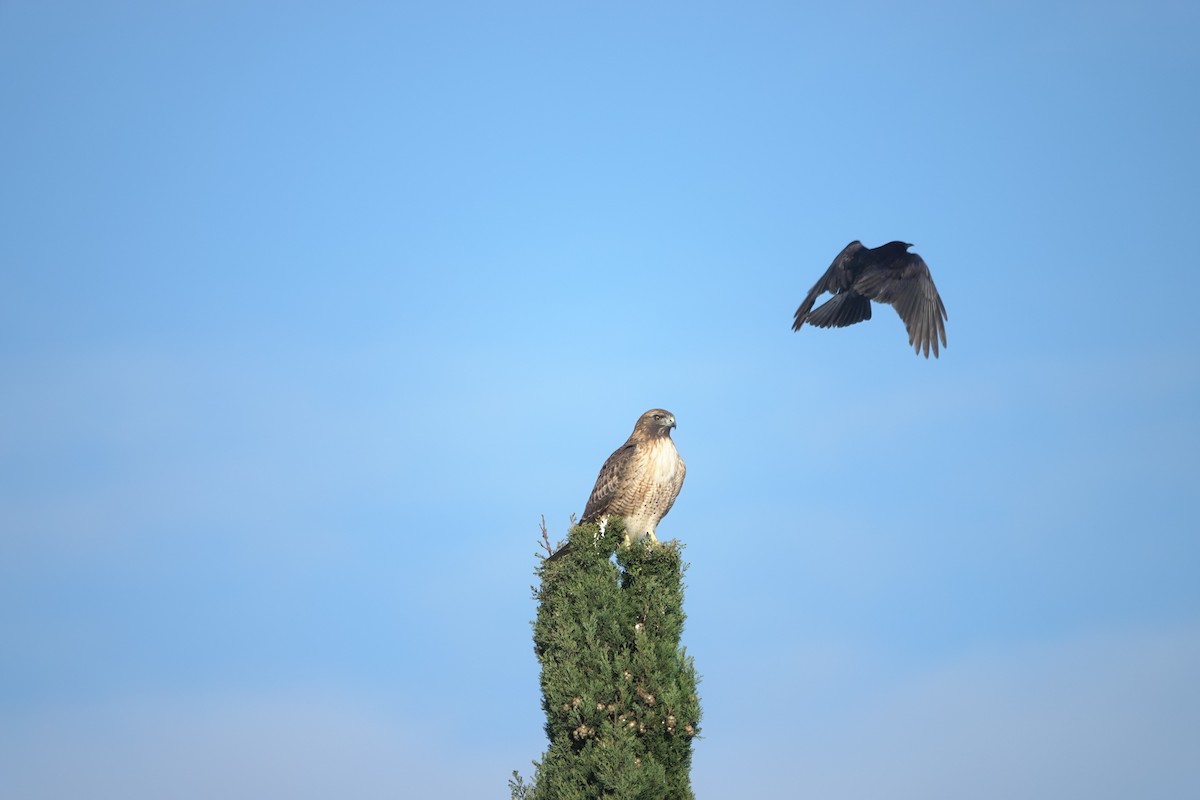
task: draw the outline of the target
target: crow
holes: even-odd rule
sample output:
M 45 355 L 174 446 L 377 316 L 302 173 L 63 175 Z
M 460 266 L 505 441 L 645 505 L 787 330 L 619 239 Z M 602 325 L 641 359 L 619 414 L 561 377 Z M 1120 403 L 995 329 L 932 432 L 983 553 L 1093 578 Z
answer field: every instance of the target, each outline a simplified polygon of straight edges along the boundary
M 946 346 L 945 321 L 948 317 L 925 261 L 918 254 L 907 252 L 913 244 L 894 241 L 875 248 L 866 248 L 856 239 L 841 251 L 824 274 L 811 289 L 795 313 L 792 329 L 797 332 L 805 322 L 820 328 L 848 326 L 871 318 L 871 300 L 892 305 L 906 326 L 910 343 L 918 354 L 939 356 L 938 339 Z M 834 296 L 813 311 L 813 305 L 818 296 L 827 291 Z

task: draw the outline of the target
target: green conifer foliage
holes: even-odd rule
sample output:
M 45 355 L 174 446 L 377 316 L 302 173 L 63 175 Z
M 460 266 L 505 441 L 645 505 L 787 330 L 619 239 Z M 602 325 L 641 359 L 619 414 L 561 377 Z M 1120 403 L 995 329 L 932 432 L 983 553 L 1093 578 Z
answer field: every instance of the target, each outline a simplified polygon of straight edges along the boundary
M 549 747 L 537 769 L 530 796 L 534 800 L 592 800 L 599 797 L 626 800 L 692 800 L 690 782 L 691 742 L 699 732 L 700 710 L 693 661 L 679 645 L 684 621 L 681 553 L 675 544 L 620 546 L 624 531 L 619 521 L 611 521 L 603 535 L 595 524 L 578 525 L 569 532 L 571 547 L 564 555 L 539 566 L 538 613 L 534 628 L 535 649 L 542 667 L 541 683 Z

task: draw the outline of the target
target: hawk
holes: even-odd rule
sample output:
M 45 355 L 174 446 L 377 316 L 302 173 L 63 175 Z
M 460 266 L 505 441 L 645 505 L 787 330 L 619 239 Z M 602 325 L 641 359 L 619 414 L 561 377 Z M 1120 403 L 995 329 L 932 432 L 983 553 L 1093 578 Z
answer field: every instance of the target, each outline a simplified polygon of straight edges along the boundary
M 856 239 L 842 250 L 822 277 L 817 281 L 795 313 L 793 330 L 798 331 L 805 322 L 817 327 L 845 327 L 871 318 L 871 300 L 892 305 L 904 323 L 915 351 L 928 357 L 931 349 L 935 358 L 939 355 L 938 340 L 946 347 L 944 320 L 948 318 L 926 263 L 918 254 L 907 252 L 913 244 L 894 241 L 875 248 L 866 248 Z M 834 296 L 813 311 L 815 299 L 826 291 Z
M 679 455 L 670 436 L 671 429 L 676 428 L 676 418 L 668 411 L 656 408 L 642 414 L 627 441 L 611 454 L 604 463 L 586 505 L 581 522 L 599 522 L 602 528 L 612 515 L 622 518 L 626 529 L 625 544 L 648 537 L 652 542 L 657 542 L 655 531 L 657 524 L 669 512 L 679 493 L 686 474 L 685 463 Z M 555 558 L 566 550 L 565 545 L 550 558 Z

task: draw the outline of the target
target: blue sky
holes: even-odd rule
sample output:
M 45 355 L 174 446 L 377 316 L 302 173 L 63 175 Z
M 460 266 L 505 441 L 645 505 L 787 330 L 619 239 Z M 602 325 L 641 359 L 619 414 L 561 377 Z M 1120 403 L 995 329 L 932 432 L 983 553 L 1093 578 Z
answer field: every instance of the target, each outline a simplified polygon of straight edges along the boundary
M 1200 441 L 1200 327 L 1194 306 L 1200 13 L 1192 3 L 454 3 L 0 2 L 0 794 L 11 798 L 506 797 L 505 778 L 543 753 L 530 591 L 541 514 L 557 538 L 581 509 L 601 463 L 648 407 L 672 409 L 689 479 L 659 535 L 687 543 L 687 646 L 699 669 L 705 718 L 692 772 L 697 795 L 859 798 L 1177 798 L 1200 793 L 1200 542 L 1194 514 Z M 795 305 L 849 240 L 912 242 L 929 264 L 948 310 L 948 347 L 938 361 L 915 358 L 894 312 L 844 331 L 789 330 Z

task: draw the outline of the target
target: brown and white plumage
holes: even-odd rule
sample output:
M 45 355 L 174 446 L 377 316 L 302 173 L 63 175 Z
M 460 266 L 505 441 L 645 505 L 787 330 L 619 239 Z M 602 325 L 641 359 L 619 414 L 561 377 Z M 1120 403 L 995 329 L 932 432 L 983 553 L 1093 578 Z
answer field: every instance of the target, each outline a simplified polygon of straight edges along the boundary
M 625 544 L 647 537 L 653 542 L 657 542 L 655 531 L 657 525 L 672 507 L 685 478 L 686 468 L 671 439 L 670 431 L 677 426 L 674 415 L 663 409 L 651 409 L 640 416 L 628 440 L 607 458 L 601 469 L 584 511 L 582 522 L 599 522 L 602 530 L 610 517 L 621 517 L 626 528 Z M 555 559 L 570 549 L 568 543 L 555 552 L 549 559 Z
M 856 240 L 845 247 L 810 291 L 795 313 L 793 330 L 798 331 L 804 323 L 819 327 L 843 327 L 871 319 L 871 300 L 892 305 L 906 326 L 910 344 L 927 358 L 931 349 L 935 358 L 939 355 L 938 345 L 946 346 L 945 321 L 947 314 L 928 267 L 920 255 L 908 252 L 909 243 L 894 241 L 875 248 L 867 248 Z M 834 296 L 813 311 L 815 299 L 827 291 Z
M 661 519 L 669 512 L 679 493 L 686 474 L 686 467 L 670 436 L 670 431 L 677 426 L 674 415 L 663 409 L 651 409 L 641 416 L 628 440 L 608 457 L 602 467 L 583 514 L 582 522 L 596 522 L 611 516 L 622 517 L 626 530 L 626 543 L 646 537 L 657 543 L 655 528 Z

